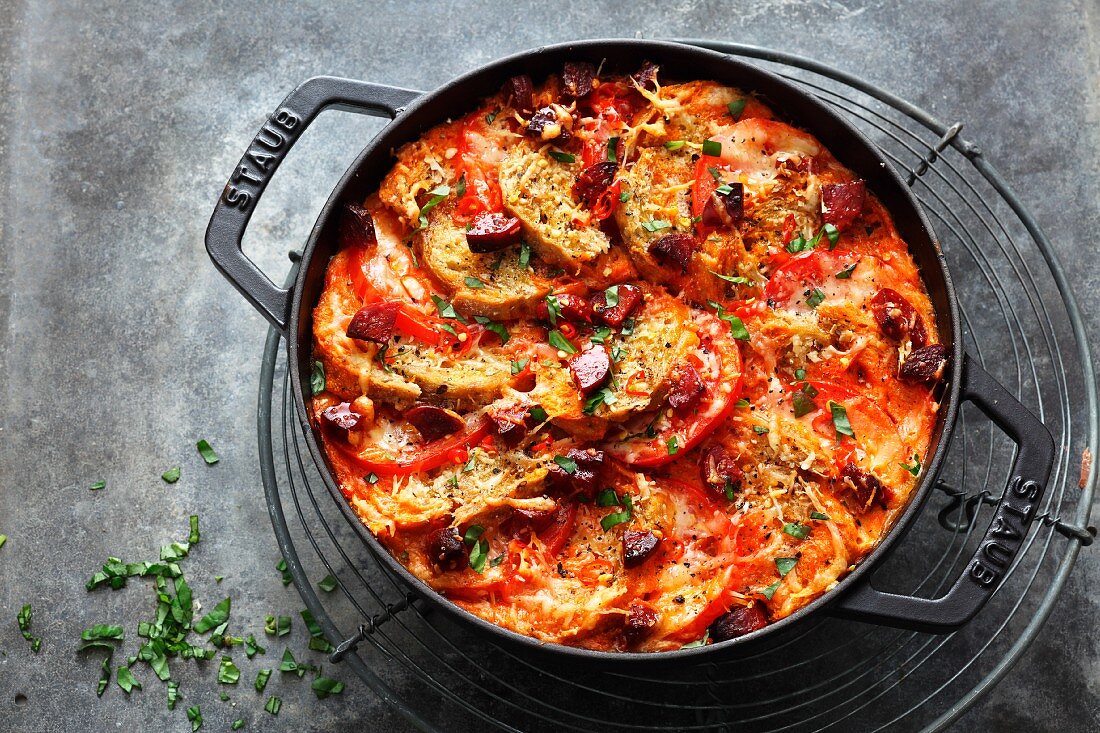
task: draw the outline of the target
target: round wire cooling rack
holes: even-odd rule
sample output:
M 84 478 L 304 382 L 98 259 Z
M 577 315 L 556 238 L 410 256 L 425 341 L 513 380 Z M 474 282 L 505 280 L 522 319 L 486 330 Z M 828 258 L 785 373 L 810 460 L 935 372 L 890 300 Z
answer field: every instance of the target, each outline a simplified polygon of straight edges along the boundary
M 920 109 L 853 76 L 805 58 L 745 45 L 708 41 L 686 41 L 733 55 L 752 58 L 826 101 L 866 133 L 904 175 L 931 218 L 956 281 L 967 351 L 1047 423 L 1060 448 L 1041 512 L 1032 523 L 1023 549 L 986 608 L 969 624 L 951 635 L 921 634 L 827 618 L 744 659 L 700 665 L 665 677 L 651 672 L 633 675 L 532 661 L 474 635 L 426 607 L 360 542 L 311 462 L 296 415 L 279 333 L 272 329 L 265 347 L 260 375 L 258 431 L 262 479 L 277 540 L 302 598 L 335 648 L 331 660 L 350 667 L 380 699 L 393 706 L 417 729 L 644 731 L 676 730 L 801 731 L 832 730 L 939 730 L 947 727 L 1003 678 L 1035 638 L 1051 610 L 1082 547 L 1091 544 L 1094 532 L 1088 526 L 1096 470 L 1080 471 L 1083 450 L 1097 452 L 1097 408 L 1093 368 L 1079 312 L 1051 246 L 1030 215 L 975 145 L 960 137 L 961 124 L 944 125 Z M 926 510 L 875 577 L 890 590 L 936 598 L 962 572 L 1005 485 L 1014 447 L 971 406 L 964 404 L 946 462 Z M 318 594 L 312 579 L 336 575 L 340 592 Z

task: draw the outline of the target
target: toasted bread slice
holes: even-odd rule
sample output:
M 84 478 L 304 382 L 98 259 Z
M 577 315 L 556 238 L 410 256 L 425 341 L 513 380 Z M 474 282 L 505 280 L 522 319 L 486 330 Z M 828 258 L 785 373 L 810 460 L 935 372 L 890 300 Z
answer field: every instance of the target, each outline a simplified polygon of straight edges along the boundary
M 475 254 L 470 251 L 462 228 L 454 224 L 446 211 L 432 211 L 428 228 L 418 233 L 415 240 L 422 264 L 448 289 L 453 304 L 460 311 L 496 319 L 512 319 L 530 314 L 532 306 L 550 292 L 550 285 L 531 271 L 519 267 L 519 245 L 514 246 L 497 253 Z
M 417 197 L 441 184 L 451 182 L 454 177 L 453 172 L 445 156 L 449 137 L 453 134 L 450 125 L 441 125 L 428 133 L 422 138 L 401 147 L 396 154 L 397 161 L 380 185 L 378 195 L 383 203 L 397 213 L 406 225 L 415 227 L 420 213 L 420 206 L 417 202 Z
M 581 441 L 600 440 L 608 429 L 607 421 L 595 416 L 587 415 L 583 412 L 584 398 L 578 390 L 567 367 L 561 364 L 552 350 L 546 347 L 531 366 L 537 381 L 529 396 L 531 400 L 543 407 L 553 425 L 562 429 Z
M 470 353 L 457 358 L 443 353 L 435 348 L 414 341 L 389 347 L 385 360 L 390 370 L 420 388 L 422 401 L 468 409 L 495 400 L 511 379 L 509 358 L 498 349 L 476 348 Z
M 572 189 L 577 176 L 582 172 L 582 162 L 567 163 L 551 158 L 549 145 L 537 150 L 524 143 L 513 147 L 500 167 L 500 181 L 504 207 L 520 220 L 526 237 L 540 257 L 560 266 L 575 274 L 581 265 L 608 251 L 611 242 L 596 222 L 580 224 L 588 219 L 588 214 L 574 199 Z
M 661 237 L 678 232 L 694 234 L 691 209 L 691 200 L 696 164 L 687 150 L 671 151 L 661 147 L 642 149 L 634 166 L 621 177 L 622 190 L 631 194 L 617 209 L 615 215 L 622 237 L 638 270 L 650 281 L 664 284 L 697 302 L 723 297 L 726 290 L 726 282 L 712 274 L 739 274 L 738 257 L 744 253 L 744 246 L 737 231 L 733 228 L 711 232 L 699 242 L 685 273 L 680 267 L 660 262 L 649 253 L 649 247 Z M 651 231 L 655 223 L 666 222 L 672 226 Z
M 647 289 L 645 303 L 634 319 L 634 329 L 628 334 L 618 336 L 613 348 L 619 358 L 614 364 L 614 380 L 610 386 L 613 397 L 595 409 L 595 416 L 614 421 L 626 420 L 632 413 L 643 411 L 660 402 L 666 394 L 674 365 L 684 361 L 699 344 L 699 338 L 688 326 L 691 320 L 691 311 L 681 300 L 671 297 L 661 289 Z

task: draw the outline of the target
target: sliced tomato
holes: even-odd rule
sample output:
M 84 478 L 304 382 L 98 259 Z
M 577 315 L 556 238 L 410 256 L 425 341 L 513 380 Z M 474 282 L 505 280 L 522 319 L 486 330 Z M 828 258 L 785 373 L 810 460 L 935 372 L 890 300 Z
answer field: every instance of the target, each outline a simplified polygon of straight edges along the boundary
M 366 472 L 372 472 L 381 477 L 409 475 L 438 468 L 445 465 L 462 463 L 467 460 L 469 446 L 476 445 L 489 431 L 489 421 L 482 417 L 473 426 L 468 426 L 465 431 L 430 442 L 410 452 L 394 457 L 389 456 L 373 447 L 357 452 L 344 440 L 335 434 L 329 434 L 330 443 L 338 447 L 352 460 Z
M 539 541 L 543 544 L 545 553 L 550 557 L 557 557 L 561 552 L 573 534 L 576 521 L 576 505 L 572 502 L 561 502 L 548 527 L 538 533 Z
M 712 314 L 696 310 L 695 325 L 701 344 L 694 354 L 698 361 L 697 367 L 704 382 L 704 393 L 693 410 L 684 415 L 674 412 L 670 418 L 663 406 L 657 413 L 644 413 L 626 422 L 623 426 L 631 437 L 605 444 L 605 448 L 616 458 L 634 466 L 645 467 L 658 466 L 669 462 L 691 449 L 724 420 L 740 396 L 743 375 L 739 343 L 730 334 L 729 326 Z
M 696 163 L 694 183 L 692 189 L 692 216 L 699 219 L 702 215 L 708 200 L 720 184 L 711 171 L 718 170 L 720 174 L 725 167 L 720 158 L 712 156 L 702 155 Z

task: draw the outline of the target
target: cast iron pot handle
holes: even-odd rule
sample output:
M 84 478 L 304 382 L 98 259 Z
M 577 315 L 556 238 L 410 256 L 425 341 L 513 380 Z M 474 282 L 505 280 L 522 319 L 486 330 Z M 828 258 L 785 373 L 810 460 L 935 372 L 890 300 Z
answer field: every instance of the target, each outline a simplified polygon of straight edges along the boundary
M 286 154 L 308 126 L 322 110 L 331 107 L 392 119 L 422 93 L 416 91 L 348 79 L 321 76 L 309 79 L 291 92 L 260 129 L 223 190 L 207 229 L 206 244 L 209 255 L 223 275 L 278 329 L 285 330 L 290 316 L 291 292 L 276 285 L 242 252 L 242 238 L 256 204 Z
M 964 625 L 977 614 L 1000 584 L 1026 539 L 1030 521 L 1034 517 L 1052 470 L 1055 446 L 1050 432 L 1034 414 L 1017 400 L 976 362 L 966 355 L 964 359 L 961 398 L 973 403 L 1017 444 L 1018 449 L 1007 486 L 995 509 L 992 521 L 965 570 L 946 594 L 940 598 L 928 599 L 888 593 L 874 589 L 869 581 L 862 583 L 840 599 L 832 609 L 836 616 L 923 632 L 946 633 Z

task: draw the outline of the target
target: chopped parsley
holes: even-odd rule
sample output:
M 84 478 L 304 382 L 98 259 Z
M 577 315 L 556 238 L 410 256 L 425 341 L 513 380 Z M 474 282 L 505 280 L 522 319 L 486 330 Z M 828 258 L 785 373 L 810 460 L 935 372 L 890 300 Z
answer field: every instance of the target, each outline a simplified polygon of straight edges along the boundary
M 276 569 L 280 571 L 282 581 L 285 586 L 289 585 L 294 579 L 289 571 L 285 558 L 281 558 L 279 562 L 276 565 Z
M 548 339 L 549 344 L 558 350 L 570 354 L 574 354 L 577 350 L 564 336 L 559 330 L 555 329 L 549 332 Z
M 525 369 L 529 361 L 530 360 L 526 358 L 510 362 L 510 371 L 512 375 L 517 375 Z
M 161 477 L 163 481 L 170 484 L 174 484 L 180 479 L 181 471 L 180 467 L 176 466 L 176 467 L 171 468 L 164 472 Z
M 238 684 L 240 676 L 240 671 L 229 656 L 223 655 L 219 664 L 218 677 L 218 682 L 222 684 L 230 684 L 234 685 Z
M 475 277 L 471 276 L 467 276 L 463 279 L 466 286 L 474 289 L 486 289 L 486 284 L 479 279 Z
M 257 642 L 253 634 L 250 634 L 244 642 L 246 656 L 250 659 L 258 653 L 261 654 L 266 654 L 266 649 Z
M 608 309 L 616 306 L 619 304 L 619 285 L 615 285 L 609 287 L 604 290 L 605 304 Z
M 815 288 L 806 300 L 806 304 L 811 308 L 815 308 L 823 302 L 825 298 L 824 292 L 818 288 Z
M 464 171 L 460 177 L 459 181 L 457 182 L 456 189 L 455 193 L 457 197 L 462 197 L 465 195 L 467 187 L 466 180 L 466 175 Z
M 739 120 L 746 106 L 746 99 L 738 99 L 730 102 L 727 106 L 730 115 L 735 121 Z
M 829 249 L 831 250 L 835 248 L 839 240 L 839 231 L 836 226 L 830 223 L 826 223 L 822 229 L 830 243 Z
M 636 320 L 632 317 L 624 320 L 620 330 L 620 334 L 625 337 L 633 334 L 635 327 Z
M 674 455 L 678 452 L 679 448 L 678 438 L 675 434 L 668 439 L 666 446 L 668 455 Z
M 319 676 L 313 680 L 311 687 L 318 699 L 323 699 L 330 695 L 339 694 L 343 691 L 345 686 L 343 682 Z
M 208 465 L 212 465 L 218 463 L 219 457 L 213 449 L 208 441 L 204 439 L 200 439 L 197 443 L 197 449 L 203 459 Z
M 6 542 L 8 538 L 7 535 L 1 534 L 0 535 L 0 548 L 2 548 Z
M 555 455 L 553 461 L 568 474 L 572 475 L 576 472 L 578 467 L 576 462 L 572 459 L 567 457 L 568 456 Z
M 559 162 L 567 164 L 571 164 L 575 162 L 575 156 L 569 153 L 557 150 L 550 150 L 548 153 L 553 159 Z
M 898 463 L 901 467 L 913 475 L 914 477 L 919 476 L 922 466 L 919 454 L 914 453 L 912 457 L 913 464 L 909 465 L 905 463 Z
M 833 401 L 829 401 L 828 406 L 832 415 L 832 418 L 837 435 L 837 441 L 841 441 L 841 436 L 856 437 L 850 423 L 845 407 Z
M 812 249 L 812 246 L 803 236 L 799 235 L 788 242 L 787 247 L 787 251 L 791 253 L 796 253 Z
M 272 715 L 277 716 L 281 707 L 282 702 L 280 697 L 275 696 L 271 696 L 267 702 L 264 709 Z
M 88 489 L 94 491 L 104 489 L 106 486 L 106 481 L 101 480 L 92 484 Z
M 850 279 L 854 271 L 858 264 L 858 263 L 853 263 L 839 272 L 834 275 L 838 279 Z
M 30 630 L 33 612 L 33 608 L 31 604 L 24 604 L 17 615 L 17 619 L 18 627 L 24 639 L 29 642 L 33 652 L 37 654 L 41 647 L 41 638 L 31 634 Z
M 428 225 L 428 212 L 444 200 L 451 192 L 450 187 L 445 184 L 437 187 L 428 192 L 432 196 L 429 200 L 420 210 L 417 231 L 425 229 Z
M 711 274 L 720 279 L 735 284 L 746 284 L 751 283 L 749 279 L 742 276 L 730 276 L 719 273 L 713 270 L 708 270 Z
M 617 525 L 630 521 L 632 517 L 633 500 L 629 494 L 623 494 L 622 501 L 623 511 L 611 513 L 601 519 L 601 527 L 606 531 Z
M 618 506 L 621 504 L 617 494 L 613 488 L 607 488 L 597 493 L 595 502 L 597 506 L 603 507 Z
M 784 533 L 797 539 L 802 540 L 809 536 L 811 530 L 809 526 L 796 522 L 791 523 L 785 523 L 781 529 Z
M 707 156 L 720 157 L 722 153 L 722 145 L 719 141 L 713 140 L 705 140 L 702 145 L 702 153 Z
M 484 316 L 474 316 L 475 321 L 483 327 L 497 335 L 501 340 L 502 345 L 507 343 L 510 338 L 510 334 L 505 326 L 501 323 L 495 322 Z
M 823 521 L 829 521 L 830 517 L 826 514 L 816 511 L 810 512 L 810 519 L 814 520 Z
M 585 414 L 592 415 L 600 405 L 613 405 L 617 400 L 612 390 L 607 387 L 603 387 L 587 399 L 582 409 Z
M 719 314 L 720 319 L 726 321 L 730 324 L 730 328 L 731 336 L 738 340 L 749 341 L 751 337 L 741 318 L 728 313 L 726 314 Z
M 795 557 L 780 557 L 775 559 L 774 562 L 781 577 L 785 577 L 795 566 L 799 559 Z
M 665 148 L 671 151 L 679 150 L 687 144 L 687 141 L 683 140 L 675 140 L 673 141 L 668 141 L 663 144 Z
M 193 733 L 202 727 L 204 721 L 199 707 L 198 705 L 187 708 L 187 717 L 191 724 L 191 729 Z
M 667 221 L 659 219 L 655 219 L 650 221 L 641 223 L 641 225 L 646 231 L 655 232 L 672 227 L 671 223 Z
M 607 145 L 607 161 L 612 162 L 617 162 L 617 147 L 620 138 L 617 136 L 613 136 L 609 138 Z
M 531 249 L 529 245 L 526 241 L 521 241 L 518 260 L 520 269 L 527 269 L 529 265 L 531 256 Z
M 489 550 L 488 541 L 481 537 L 484 531 L 482 527 L 478 525 L 473 525 L 467 531 L 464 536 L 464 542 L 471 547 L 469 557 L 469 567 L 479 574 L 484 572 Z
M 315 396 L 325 391 L 326 385 L 326 381 L 324 365 L 320 360 L 314 360 L 312 368 L 310 381 L 312 394 Z

